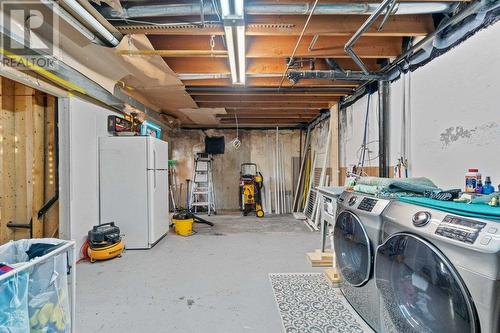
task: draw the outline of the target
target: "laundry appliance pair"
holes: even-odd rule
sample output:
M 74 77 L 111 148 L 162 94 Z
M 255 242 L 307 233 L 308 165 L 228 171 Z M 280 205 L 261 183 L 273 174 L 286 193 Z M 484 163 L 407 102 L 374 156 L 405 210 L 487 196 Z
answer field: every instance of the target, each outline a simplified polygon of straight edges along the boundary
M 339 198 L 334 230 L 334 245 L 338 268 L 343 278 L 341 289 L 346 298 L 363 319 L 377 332 L 481 332 L 496 333 L 500 331 L 500 222 L 460 216 L 399 201 L 377 198 L 352 192 L 344 192 Z

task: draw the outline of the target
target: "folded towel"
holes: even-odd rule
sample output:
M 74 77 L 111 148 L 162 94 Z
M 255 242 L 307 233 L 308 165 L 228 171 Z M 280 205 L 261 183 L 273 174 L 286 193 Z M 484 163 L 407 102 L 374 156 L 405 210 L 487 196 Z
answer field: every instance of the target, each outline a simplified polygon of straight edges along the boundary
M 360 177 L 357 181 L 354 190 L 357 191 L 370 194 L 388 196 L 399 196 L 399 194 L 404 193 L 410 195 L 419 194 L 423 194 L 427 191 L 437 190 L 438 188 L 432 181 L 425 177 L 405 178 L 401 179 L 374 177 Z
M 400 201 L 422 206 L 447 212 L 462 216 L 495 220 L 500 220 L 500 207 L 492 207 L 486 204 L 469 204 L 456 202 L 435 200 L 430 198 L 418 197 L 399 197 Z

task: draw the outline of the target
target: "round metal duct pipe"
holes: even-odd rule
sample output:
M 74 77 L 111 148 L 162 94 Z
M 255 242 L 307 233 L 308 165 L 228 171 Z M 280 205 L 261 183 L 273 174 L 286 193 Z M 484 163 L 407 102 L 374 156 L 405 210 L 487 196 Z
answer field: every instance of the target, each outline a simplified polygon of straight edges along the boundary
M 122 14 L 108 7 L 100 9 L 101 14 L 107 18 L 112 18 L 116 19 L 123 18 L 161 17 L 184 16 L 196 16 L 201 14 L 202 10 L 200 4 L 172 4 L 158 5 L 134 6 L 124 9 L 124 13 Z M 245 6 L 245 13 L 248 15 L 308 15 L 311 9 L 310 5 L 306 3 L 300 4 L 264 4 L 253 3 Z M 318 4 L 313 15 L 370 15 L 376 10 L 379 4 L 375 3 L 337 3 L 335 4 Z M 399 3 L 394 11 L 394 15 L 425 14 L 442 13 L 451 11 L 455 5 L 451 3 L 435 2 L 417 2 L 413 3 Z M 203 8 L 203 15 L 217 15 L 211 3 L 206 2 Z

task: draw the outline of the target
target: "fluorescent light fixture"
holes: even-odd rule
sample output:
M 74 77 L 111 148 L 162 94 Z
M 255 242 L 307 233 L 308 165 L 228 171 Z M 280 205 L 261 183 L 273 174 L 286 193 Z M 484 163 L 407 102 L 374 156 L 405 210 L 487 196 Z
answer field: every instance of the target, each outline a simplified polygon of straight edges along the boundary
M 245 16 L 244 15 L 244 0 L 235 0 L 235 15 L 241 17 Z
M 226 44 L 228 53 L 232 82 L 234 84 L 238 82 L 237 74 L 236 61 L 235 49 L 234 45 L 233 30 L 231 26 L 226 26 L 224 27 L 226 39 Z
M 232 81 L 233 84 L 245 84 L 246 68 L 246 50 L 245 39 L 244 12 L 244 0 L 220 0 L 223 19 L 227 19 L 233 21 L 228 23 L 225 20 L 224 27 L 225 35 Z
M 237 35 L 238 55 L 239 81 L 239 83 L 244 84 L 245 84 L 246 78 L 246 57 L 245 34 L 245 26 L 237 26 L 237 32 L 236 30 Z
M 230 0 L 220 0 L 222 12 L 222 16 L 225 17 L 229 16 L 231 12 L 230 7 Z

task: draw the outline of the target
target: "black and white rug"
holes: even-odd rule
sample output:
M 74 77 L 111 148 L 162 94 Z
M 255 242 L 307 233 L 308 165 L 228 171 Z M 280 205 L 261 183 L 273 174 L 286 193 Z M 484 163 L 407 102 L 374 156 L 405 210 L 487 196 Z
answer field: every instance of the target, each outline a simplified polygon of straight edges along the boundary
M 269 275 L 275 298 L 282 320 L 285 333 L 356 333 L 373 332 L 370 328 L 348 303 L 338 288 L 334 288 L 322 273 L 274 273 Z

